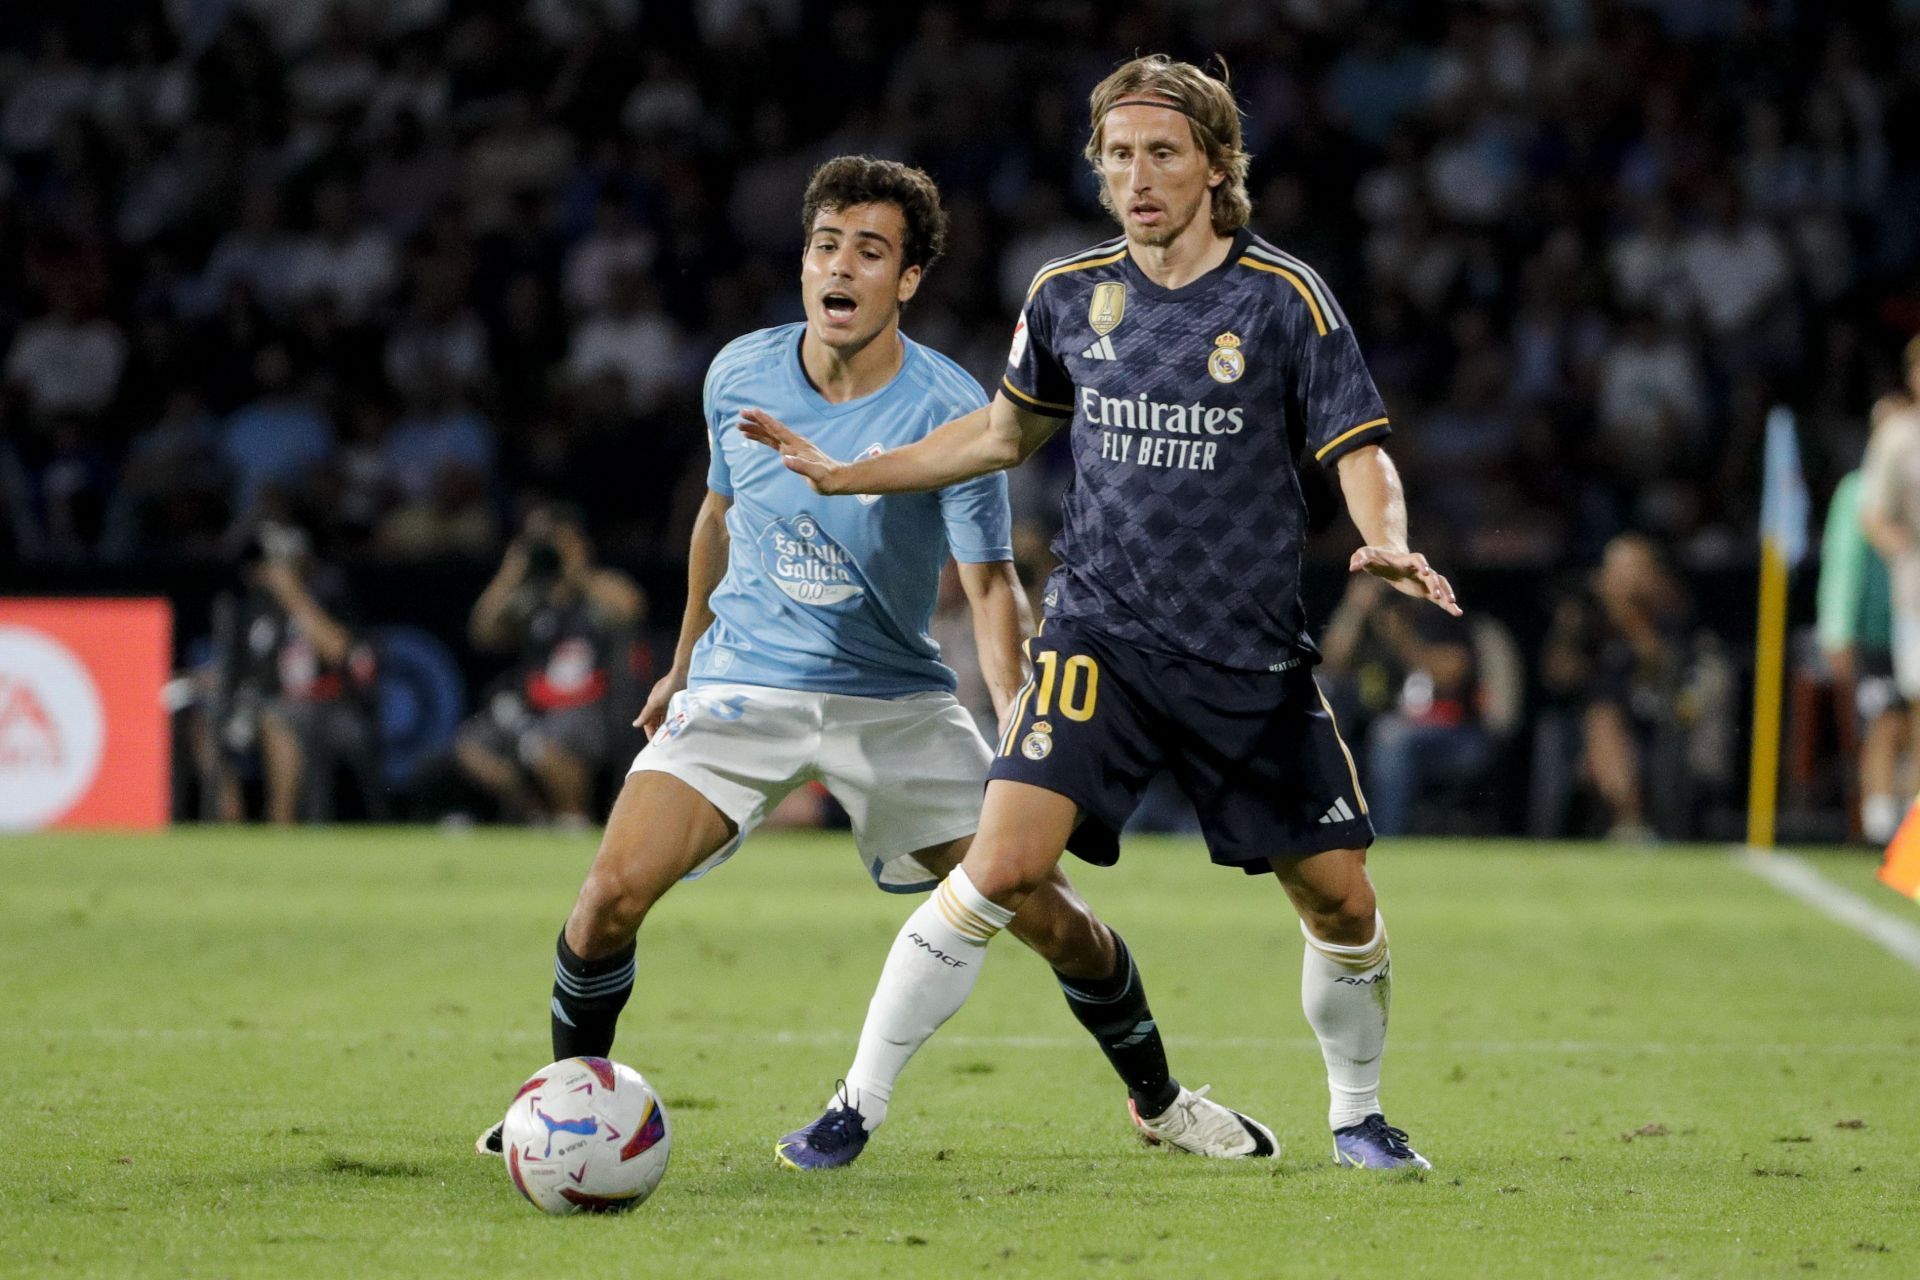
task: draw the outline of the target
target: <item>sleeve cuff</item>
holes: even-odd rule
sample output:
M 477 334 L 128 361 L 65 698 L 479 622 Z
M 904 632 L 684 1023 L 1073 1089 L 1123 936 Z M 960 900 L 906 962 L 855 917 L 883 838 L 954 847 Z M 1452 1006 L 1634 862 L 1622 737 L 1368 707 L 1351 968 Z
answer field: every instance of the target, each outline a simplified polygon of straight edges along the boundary
M 1385 438 L 1392 433 L 1389 419 L 1383 416 L 1351 427 L 1339 434 L 1315 451 L 1315 460 L 1323 465 L 1337 462 L 1339 458 L 1358 448 Z
M 1071 404 L 1060 404 L 1040 399 L 1014 386 L 1008 378 L 1003 377 L 1001 388 L 1014 398 L 1019 407 L 1024 410 L 1048 416 L 1065 418 L 1073 416 L 1074 408 Z
M 956 563 L 981 564 L 1005 562 L 1013 562 L 1015 558 L 1012 547 L 1008 545 L 995 547 L 977 548 L 950 547 L 951 554 Z

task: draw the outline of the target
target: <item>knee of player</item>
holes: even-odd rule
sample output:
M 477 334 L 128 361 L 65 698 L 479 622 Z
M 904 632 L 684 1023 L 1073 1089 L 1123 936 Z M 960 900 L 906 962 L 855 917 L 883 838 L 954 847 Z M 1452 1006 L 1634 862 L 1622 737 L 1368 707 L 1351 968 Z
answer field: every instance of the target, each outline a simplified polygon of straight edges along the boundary
M 594 931 L 627 933 L 638 928 L 658 896 L 642 885 L 629 880 L 610 870 L 597 869 L 590 873 L 582 889 L 577 912 Z
M 1322 940 L 1343 945 L 1357 945 L 1369 941 L 1374 933 L 1377 902 L 1372 884 L 1363 877 L 1342 895 L 1330 897 L 1302 906 L 1301 914 L 1310 931 Z
M 1003 836 L 997 839 L 977 836 L 962 865 L 976 890 L 993 902 L 1017 911 L 1021 903 L 1048 883 L 1064 851 L 1020 838 Z

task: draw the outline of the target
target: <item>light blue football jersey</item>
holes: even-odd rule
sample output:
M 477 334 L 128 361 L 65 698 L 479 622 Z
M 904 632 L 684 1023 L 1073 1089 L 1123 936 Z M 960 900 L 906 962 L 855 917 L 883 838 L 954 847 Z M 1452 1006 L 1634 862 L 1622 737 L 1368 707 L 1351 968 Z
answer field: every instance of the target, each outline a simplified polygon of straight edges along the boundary
M 736 428 L 742 409 L 762 408 L 836 458 L 853 460 L 917 441 L 937 426 L 986 404 L 980 385 L 949 358 L 905 338 L 902 368 L 884 388 L 850 403 L 831 404 L 809 383 L 799 359 L 804 323 L 757 331 L 730 342 L 710 363 L 703 406 L 711 450 L 708 487 L 733 499 L 726 521 L 731 543 L 728 570 L 710 598 L 715 620 L 696 645 L 690 668 L 690 685 L 734 682 L 796 690 L 888 698 L 957 686 L 928 631 L 945 558 L 974 563 L 1011 560 L 1011 520 L 1005 475 L 998 472 L 930 493 L 823 497 L 784 465 L 776 451 L 747 439 Z

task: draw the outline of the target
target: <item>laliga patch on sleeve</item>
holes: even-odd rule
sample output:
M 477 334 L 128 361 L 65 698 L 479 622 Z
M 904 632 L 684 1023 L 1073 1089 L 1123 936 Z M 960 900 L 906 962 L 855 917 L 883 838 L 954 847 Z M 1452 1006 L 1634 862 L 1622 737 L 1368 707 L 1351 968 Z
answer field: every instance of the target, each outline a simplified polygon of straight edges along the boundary
M 1023 359 L 1026 351 L 1028 337 L 1026 316 L 1023 308 L 1014 331 L 1008 361 L 1010 366 L 1018 367 Z

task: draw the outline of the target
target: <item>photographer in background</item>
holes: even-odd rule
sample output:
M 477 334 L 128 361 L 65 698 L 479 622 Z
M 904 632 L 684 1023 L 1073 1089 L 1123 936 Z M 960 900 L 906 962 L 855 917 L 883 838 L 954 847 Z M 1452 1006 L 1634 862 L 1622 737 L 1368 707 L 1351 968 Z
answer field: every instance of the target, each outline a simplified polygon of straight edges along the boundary
M 505 820 L 552 821 L 571 827 L 589 826 L 597 776 L 616 754 L 638 743 L 624 741 L 619 732 L 639 706 L 631 697 L 637 628 L 645 613 L 644 595 L 624 573 L 597 565 L 580 513 L 563 504 L 542 504 L 529 510 L 497 573 L 476 602 L 469 623 L 469 639 L 478 650 L 519 654 L 517 667 L 485 692 L 481 709 L 460 731 L 453 750 L 459 772 L 494 797 Z
M 1575 820 L 1585 791 L 1609 839 L 1635 843 L 1708 836 L 1714 809 L 1724 808 L 1735 787 L 1736 679 L 1732 664 L 1712 632 L 1698 624 L 1687 588 L 1650 539 L 1629 533 L 1610 540 L 1583 590 L 1571 592 L 1557 603 L 1539 662 L 1545 704 L 1536 717 L 1529 827 L 1540 839 L 1582 833 Z
M 1356 744 L 1366 742 L 1373 721 L 1393 711 L 1408 673 L 1404 647 L 1394 625 L 1397 617 L 1386 601 L 1392 590 L 1372 575 L 1352 575 L 1340 603 L 1329 620 L 1321 642 L 1323 661 L 1317 677 L 1344 736 Z
M 1459 824 L 1496 824 L 1503 788 L 1497 777 L 1502 751 L 1523 716 L 1525 671 L 1508 629 L 1484 612 L 1460 620 L 1434 610 L 1411 609 L 1385 582 L 1367 575 L 1355 575 L 1330 621 L 1324 639 L 1323 691 L 1345 737 L 1366 753 L 1366 793 L 1375 830 L 1382 835 L 1427 834 L 1460 830 Z
M 1373 719 L 1365 737 L 1371 817 L 1380 835 L 1413 834 L 1416 804 L 1448 790 L 1492 785 L 1486 775 L 1494 754 L 1495 741 L 1482 720 L 1482 679 L 1472 620 L 1454 618 L 1434 610 L 1416 612 L 1400 608 L 1390 589 L 1376 593 L 1386 613 L 1383 621 L 1407 674 L 1399 689 L 1395 709 Z
M 379 771 L 374 654 L 353 632 L 351 606 L 342 574 L 312 557 L 306 533 L 292 526 L 267 523 L 250 540 L 240 562 L 245 592 L 217 601 L 211 704 L 196 745 L 211 809 L 221 820 L 239 821 L 246 812 L 241 782 L 256 756 L 263 779 L 266 819 L 277 824 L 330 821 L 336 816 L 335 776 L 343 766 L 352 773 L 361 793 L 363 815 L 377 821 L 387 814 Z

